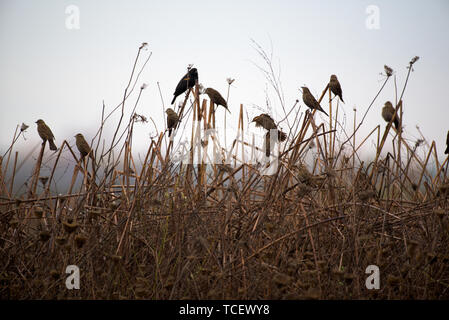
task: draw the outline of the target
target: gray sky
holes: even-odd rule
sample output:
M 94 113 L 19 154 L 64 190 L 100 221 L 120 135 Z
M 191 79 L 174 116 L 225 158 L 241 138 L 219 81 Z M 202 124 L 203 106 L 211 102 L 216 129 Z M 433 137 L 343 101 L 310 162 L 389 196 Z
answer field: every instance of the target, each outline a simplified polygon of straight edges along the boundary
M 226 95 L 226 77 L 236 78 L 228 101 L 233 115 L 228 116 L 228 127 L 236 126 L 239 104 L 243 103 L 250 118 L 261 112 L 251 105 L 265 106 L 266 80 L 252 62 L 264 65 L 249 39 L 254 39 L 269 51 L 272 45 L 274 62 L 281 67 L 281 77 L 287 106 L 292 106 L 296 99 L 300 99 L 301 111 L 305 110 L 298 87 L 306 85 L 318 98 L 332 74 L 338 75 L 343 91 L 348 131 L 352 126 L 352 110 L 355 105 L 361 117 L 384 80 L 380 74 L 385 63 L 396 71 L 398 90 L 402 89 L 410 59 L 416 55 L 422 57 L 416 64 L 405 93 L 404 104 L 404 136 L 414 142 L 419 135 L 415 126 L 419 126 L 428 141 L 435 140 L 442 156 L 447 130 L 448 108 L 446 94 L 446 80 L 449 75 L 449 43 L 446 38 L 449 31 L 449 1 L 172 1 L 46 1 L 0 0 L 0 154 L 4 153 L 12 138 L 16 125 L 24 122 L 30 126 L 25 136 L 27 140 L 19 139 L 18 149 L 30 149 L 40 142 L 34 121 L 42 117 L 51 128 L 59 145 L 65 138 L 73 145 L 75 133 L 82 132 L 89 140 L 98 129 L 103 99 L 109 111 L 121 101 L 138 47 L 147 41 L 152 56 L 137 85 L 149 84 L 143 94 L 136 112 L 154 119 L 162 131 L 164 114 L 157 86 L 159 81 L 166 108 L 171 101 L 174 89 L 190 62 L 198 68 L 200 81 L 203 85 L 213 87 Z M 386 100 L 394 101 L 394 83 L 392 78 L 368 115 L 362 133 L 367 133 L 379 123 L 386 127 L 379 113 Z M 153 126 L 139 124 L 136 128 L 135 148 L 148 147 L 150 133 L 154 131 Z M 79 7 L 80 29 L 66 28 L 66 9 L 70 4 Z M 366 22 L 369 14 L 365 11 L 370 4 L 379 7 L 379 29 L 367 29 Z M 276 121 L 282 118 L 281 108 L 270 90 Z M 135 94 L 126 105 L 128 111 L 134 106 Z

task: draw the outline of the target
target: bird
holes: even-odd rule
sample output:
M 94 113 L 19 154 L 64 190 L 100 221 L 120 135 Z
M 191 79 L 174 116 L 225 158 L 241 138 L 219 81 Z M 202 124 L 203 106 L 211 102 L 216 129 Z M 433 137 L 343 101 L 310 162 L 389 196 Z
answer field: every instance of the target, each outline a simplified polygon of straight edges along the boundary
M 212 102 L 218 106 L 220 105 L 224 107 L 228 112 L 230 112 L 228 108 L 227 103 L 226 101 L 218 91 L 212 88 L 205 88 L 207 89 L 203 92 L 207 94 Z
M 329 84 L 329 88 L 330 88 L 332 93 L 333 93 L 340 98 L 340 99 L 344 104 L 344 101 L 342 97 L 342 91 L 341 86 L 338 80 L 336 75 L 331 75 Z
M 328 115 L 322 108 L 318 102 L 315 98 L 311 93 L 307 87 L 301 87 L 303 90 L 303 100 L 306 105 L 311 109 L 315 109 L 320 111 L 327 115 L 328 117 Z
M 79 133 L 75 135 L 76 141 L 76 145 L 81 155 L 81 159 L 88 155 L 93 161 L 94 159 L 93 152 L 91 148 L 87 142 L 84 137 L 81 133 Z
M 42 139 L 43 141 L 43 145 L 48 139 L 49 143 L 50 150 L 54 151 L 58 149 L 57 148 L 54 142 L 54 136 L 52 132 L 42 119 L 38 119 L 35 123 L 37 124 L 37 130 L 39 135 Z
M 169 136 L 170 138 L 173 128 L 175 127 L 179 120 L 179 117 L 175 111 L 171 108 L 167 108 L 166 112 L 167 114 L 167 126 L 169 130 Z
M 277 130 L 277 137 L 278 141 L 282 142 L 286 140 L 287 139 L 287 135 L 283 132 L 277 128 L 277 126 L 271 116 L 267 114 L 261 114 L 261 115 L 254 117 L 252 121 L 256 123 L 256 127 L 261 127 L 267 130 L 267 132 L 265 136 L 265 148 L 266 156 L 269 157 L 271 151 L 274 147 L 274 145 L 271 145 L 270 142 L 271 134 L 271 130 Z
M 267 130 L 276 129 L 277 129 L 277 127 L 274 121 L 271 117 L 271 116 L 265 113 L 266 114 L 262 114 L 253 118 L 252 122 L 254 122 L 256 123 L 256 127 L 262 127 Z
M 198 80 L 198 73 L 196 68 L 192 68 L 185 74 L 179 82 L 175 90 L 173 99 L 171 103 L 172 104 L 174 104 L 176 98 L 187 90 L 194 87 L 196 83 Z
M 447 145 L 446 149 L 444 153 L 447 154 L 449 154 L 449 130 L 447 134 L 446 145 Z
M 382 110 L 382 115 L 383 119 L 387 122 L 389 122 L 392 120 L 393 116 L 395 113 L 395 109 L 390 101 L 386 101 L 384 106 Z M 394 125 L 397 130 L 399 127 L 399 119 L 397 115 L 396 116 L 394 120 Z

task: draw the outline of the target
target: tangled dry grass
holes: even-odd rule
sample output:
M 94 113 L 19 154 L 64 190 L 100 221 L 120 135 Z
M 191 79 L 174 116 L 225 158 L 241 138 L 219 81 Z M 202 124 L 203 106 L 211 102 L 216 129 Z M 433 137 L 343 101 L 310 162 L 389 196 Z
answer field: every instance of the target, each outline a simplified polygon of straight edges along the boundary
M 421 158 L 416 151 L 421 145 L 410 146 L 390 124 L 375 127 L 371 135 L 377 134 L 376 157 L 368 164 L 360 160 L 359 149 L 368 137 L 356 146 L 358 127 L 344 141 L 337 138 L 339 105 L 329 99 L 330 119 L 327 123 L 317 123 L 313 113 L 307 112 L 303 119 L 297 115 L 290 125 L 289 137 L 276 158 L 277 165 L 272 175 L 261 174 L 264 164 L 245 162 L 245 149 L 253 144 L 236 137 L 228 164 L 212 164 L 202 160 L 197 164 L 171 161 L 173 140 L 163 149 L 164 133 L 153 139 L 141 166 L 136 166 L 132 151 L 133 125 L 138 118 L 133 111 L 121 145 L 122 157 L 111 157 L 111 148 L 119 148 L 118 135 L 134 69 L 121 106 L 122 115 L 109 150 L 96 151 L 96 159 L 103 159 L 101 175 L 99 168 L 79 160 L 65 140 L 53 162 L 53 169 L 41 192 L 36 192 L 45 145 L 43 145 L 26 194 L 12 195 L 17 159 L 9 161 L 13 148 L 0 161 L 0 296 L 4 299 L 445 299 L 449 298 L 449 238 L 447 158 L 440 164 L 434 142 Z M 201 103 L 198 86 L 193 92 L 193 125 L 190 159 L 208 145 L 219 148 L 212 137 L 200 144 L 193 143 L 205 128 L 215 127 L 215 115 L 204 99 Z M 50 185 L 62 152 L 70 152 L 76 160 L 71 184 L 64 195 L 52 195 Z M 68 290 L 65 285 L 67 265 L 77 265 L 80 270 L 80 290 Z M 365 285 L 369 264 L 380 268 L 380 290 L 368 290 Z M 315 143 L 316 155 L 311 162 L 306 160 L 311 141 Z M 392 138 L 393 152 L 382 152 L 386 141 Z M 240 107 L 239 128 L 243 132 L 243 106 Z M 188 101 L 187 95 L 179 111 L 181 116 Z M 13 167 L 11 176 L 5 175 L 10 161 Z M 82 180 L 79 190 L 73 186 L 80 176 Z M 326 86 L 320 101 L 330 92 Z M 395 108 L 402 115 L 402 102 Z M 264 151 L 253 146 L 263 156 Z

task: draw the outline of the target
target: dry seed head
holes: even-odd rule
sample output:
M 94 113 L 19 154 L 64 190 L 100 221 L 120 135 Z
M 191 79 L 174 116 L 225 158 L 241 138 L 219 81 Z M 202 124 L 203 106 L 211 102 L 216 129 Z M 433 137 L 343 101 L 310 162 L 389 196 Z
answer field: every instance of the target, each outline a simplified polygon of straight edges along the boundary
M 304 259 L 313 258 L 314 256 L 313 252 L 307 251 L 305 253 L 304 251 L 303 257 L 304 255 Z
M 449 190 L 449 183 L 444 183 L 440 185 L 439 188 L 439 192 L 443 194 L 446 194 Z
M 441 219 L 443 219 L 444 216 L 446 212 L 444 209 L 438 208 L 439 209 L 434 209 L 433 211 L 436 216 Z
M 122 256 L 116 255 L 111 255 L 111 259 L 115 262 L 119 262 L 122 258 Z
M 277 273 L 273 278 L 274 283 L 279 286 L 286 286 L 292 282 L 292 278 L 289 276 L 285 274 L 281 273 Z
M 20 130 L 22 132 L 26 130 L 26 129 L 30 127 L 24 123 L 22 123 Z
M 419 56 L 415 56 L 414 59 L 413 57 L 409 63 L 411 65 L 412 65 L 419 60 Z
M 56 280 L 59 279 L 60 275 L 58 271 L 54 269 L 53 268 L 50 272 L 51 277 Z
M 78 226 L 76 222 L 70 221 L 72 219 L 66 220 L 68 221 L 63 222 L 63 226 L 65 231 L 70 234 L 71 233 L 72 233 L 76 230 Z
M 304 298 L 310 300 L 319 300 L 321 295 L 320 292 L 321 291 L 317 288 L 311 288 L 304 294 Z
M 42 207 L 38 206 L 39 207 L 34 208 L 34 214 L 37 218 L 41 219 L 39 218 L 42 218 L 43 214 L 44 211 Z
M 384 69 L 387 76 L 388 77 L 390 77 L 393 73 L 393 69 L 386 65 L 384 65 Z
M 63 245 L 67 242 L 67 238 L 63 236 L 59 236 L 55 238 L 55 240 L 57 244 L 62 246 Z
M 77 235 L 75 238 L 75 243 L 78 248 L 82 248 L 87 240 L 87 237 L 83 235 Z
M 47 176 L 43 177 L 39 177 L 39 180 L 44 187 L 48 181 L 49 177 L 45 177 Z
M 346 283 L 351 283 L 354 279 L 355 278 L 353 274 L 344 274 L 344 277 L 343 277 Z
M 375 197 L 377 193 L 371 190 L 362 190 L 364 191 L 360 191 L 358 194 L 360 200 L 365 201 Z
M 313 262 L 309 260 L 305 262 L 306 267 L 311 270 L 315 268 L 315 266 L 314 262 Z
M 9 221 L 9 225 L 14 228 L 15 227 L 19 224 L 19 221 L 15 218 L 14 218 Z
M 45 242 L 49 240 L 51 236 L 50 232 L 46 231 L 41 231 L 39 235 L 40 241 Z
M 333 268 L 332 273 L 340 277 L 343 277 L 345 273 L 344 272 L 344 271 L 338 269 L 334 269 Z
M 400 280 L 402 280 L 400 278 L 392 275 L 388 275 L 387 278 L 387 284 L 390 286 L 396 287 L 397 286 L 400 284 Z

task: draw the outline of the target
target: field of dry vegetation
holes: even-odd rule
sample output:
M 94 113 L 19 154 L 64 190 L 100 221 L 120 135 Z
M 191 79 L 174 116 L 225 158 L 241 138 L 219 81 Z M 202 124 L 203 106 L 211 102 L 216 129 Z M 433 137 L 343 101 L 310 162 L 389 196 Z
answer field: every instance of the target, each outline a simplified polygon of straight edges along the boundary
M 150 142 L 145 158 L 139 165 L 133 156 L 133 128 L 136 121 L 146 120 L 134 112 L 139 100 L 141 88 L 135 103 L 127 103 L 140 74 L 135 64 L 121 104 L 110 113 L 122 114 L 109 147 L 101 147 L 103 127 L 108 118 L 104 107 L 100 128 L 93 142 L 96 162 L 79 160 L 79 154 L 65 140 L 51 159 L 51 173 L 47 180 L 40 175 L 41 163 L 51 152 L 43 145 L 24 193 L 15 195 L 13 189 L 19 156 L 13 144 L 0 160 L 0 299 L 447 299 L 449 295 L 449 235 L 447 159 L 438 159 L 436 143 L 425 146 L 421 140 L 412 145 L 403 138 L 403 133 L 385 122 L 374 128 L 368 137 L 360 137 L 359 130 L 364 121 L 354 115 L 354 128 L 346 134 L 337 119 L 342 107 L 326 87 L 319 100 L 331 117 L 320 124 L 315 112 L 298 113 L 298 100 L 290 111 L 281 103 L 287 120 L 282 124 L 289 137 L 269 159 L 274 168 L 270 174 L 263 174 L 267 162 L 247 161 L 248 153 L 255 152 L 264 158 L 264 149 L 244 139 L 244 107 L 234 108 L 231 116 L 239 116 L 239 131 L 229 150 L 223 150 L 215 137 L 200 136 L 206 128 L 215 128 L 214 108 L 200 93 L 198 84 L 186 97 L 178 110 L 184 123 L 193 123 L 187 157 L 182 161 L 172 161 L 177 141 L 168 142 L 167 132 L 162 132 Z M 65 194 L 54 194 L 50 188 L 62 152 L 72 155 L 78 165 L 72 167 L 72 181 Z M 67 265 L 77 265 L 80 271 L 80 290 L 67 290 L 65 282 Z M 368 290 L 365 285 L 368 265 L 377 265 L 380 271 L 380 290 Z M 361 160 L 360 148 L 370 139 L 377 139 L 375 156 L 370 162 Z M 207 147 L 227 156 L 227 163 L 212 163 L 205 153 Z M 394 106 L 400 116 L 408 110 L 401 102 L 406 83 Z M 271 75 L 269 58 L 260 47 L 259 52 L 265 59 L 267 76 Z M 388 66 L 381 91 L 392 76 Z M 123 124 L 125 110 L 132 110 L 128 123 Z M 270 80 L 275 90 L 281 90 L 274 76 Z M 416 60 L 409 63 L 406 84 Z M 365 115 L 374 104 L 384 104 L 374 98 Z M 393 146 L 389 153 L 386 144 Z

